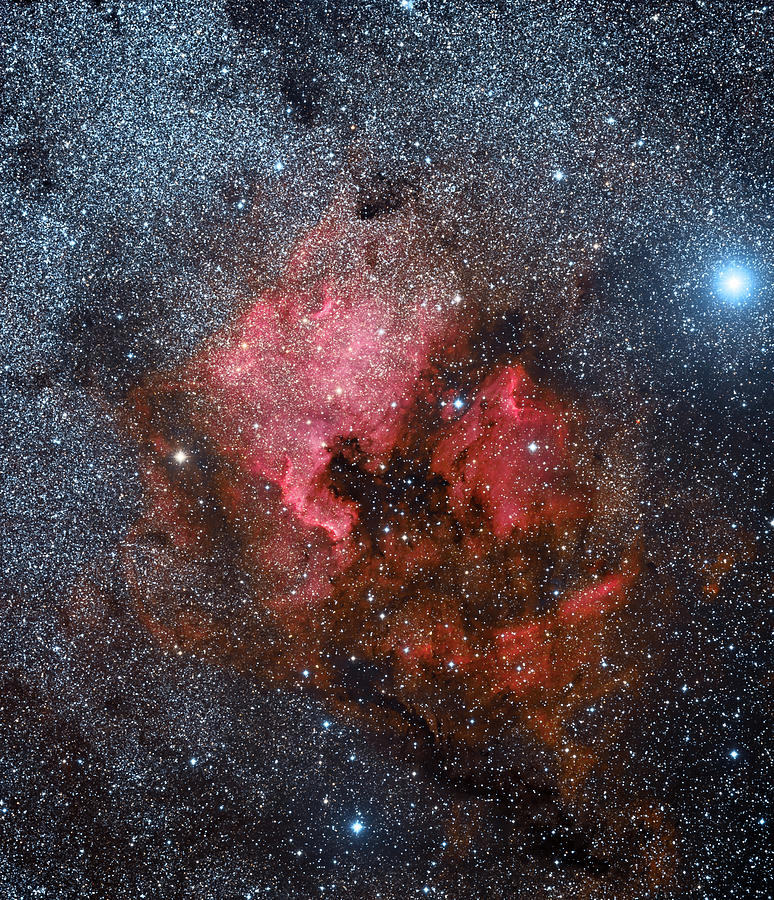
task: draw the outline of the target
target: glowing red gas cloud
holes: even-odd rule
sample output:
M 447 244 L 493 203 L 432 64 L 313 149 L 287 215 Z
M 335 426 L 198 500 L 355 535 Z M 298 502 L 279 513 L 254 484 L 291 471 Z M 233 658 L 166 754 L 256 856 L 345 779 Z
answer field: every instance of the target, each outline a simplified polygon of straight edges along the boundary
M 314 673 L 315 684 L 348 704 L 339 661 L 364 660 L 381 672 L 381 688 L 406 709 L 437 720 L 429 708 L 447 693 L 450 720 L 456 708 L 519 701 L 522 719 L 547 742 L 557 742 L 560 728 L 550 713 L 555 696 L 588 668 L 583 694 L 595 692 L 590 659 L 599 657 L 605 618 L 622 607 L 637 576 L 637 551 L 633 546 L 614 565 L 582 554 L 582 535 L 596 514 L 594 491 L 580 481 L 574 455 L 577 422 L 568 406 L 534 382 L 519 358 L 473 365 L 480 310 L 461 296 L 453 267 L 426 250 L 427 242 L 410 215 L 399 225 L 357 224 L 336 208 L 295 247 L 280 282 L 252 298 L 230 328 L 215 335 L 184 367 L 149 381 L 132 399 L 132 426 L 146 448 L 147 513 L 128 542 L 127 570 L 143 620 L 166 644 L 218 656 L 282 679 L 296 679 L 301 668 Z M 234 574 L 249 598 L 234 612 L 213 614 L 213 603 L 198 602 L 204 569 L 215 596 L 230 593 Z M 263 623 L 252 638 L 234 637 L 250 617 Z M 553 591 L 548 573 L 562 572 Z

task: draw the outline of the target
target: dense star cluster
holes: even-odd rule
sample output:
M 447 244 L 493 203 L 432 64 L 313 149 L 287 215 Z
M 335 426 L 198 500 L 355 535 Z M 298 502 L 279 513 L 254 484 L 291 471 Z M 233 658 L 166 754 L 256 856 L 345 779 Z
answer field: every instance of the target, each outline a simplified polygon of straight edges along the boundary
M 774 618 L 774 322 L 774 85 L 774 7 L 744 2 L 513 2 L 445 0 L 221 0 L 211 3 L 13 0 L 0 21 L 0 350 L 0 558 L 0 893 L 10 898 L 234 898 L 704 900 L 774 897 L 772 662 Z

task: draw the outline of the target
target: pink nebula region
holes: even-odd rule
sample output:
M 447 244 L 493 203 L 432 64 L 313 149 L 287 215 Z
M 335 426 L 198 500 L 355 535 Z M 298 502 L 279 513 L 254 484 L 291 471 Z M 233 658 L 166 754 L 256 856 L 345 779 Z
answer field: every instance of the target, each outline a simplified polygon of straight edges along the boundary
M 468 303 L 452 265 L 427 250 L 428 240 L 409 215 L 397 226 L 355 223 L 335 210 L 297 244 L 277 284 L 246 299 L 243 313 L 177 370 L 153 378 L 131 398 L 131 424 L 145 451 L 147 510 L 127 542 L 125 561 L 138 612 L 153 634 L 167 646 L 200 654 L 281 681 L 306 683 L 372 726 L 407 731 L 419 716 L 432 731 L 469 744 L 484 741 L 503 716 L 518 721 L 554 749 L 569 739 L 563 727 L 576 710 L 611 687 L 600 680 L 600 662 L 611 649 L 607 621 L 623 614 L 638 579 L 638 550 L 631 544 L 615 559 L 601 558 L 587 549 L 584 537 L 600 517 L 602 503 L 578 460 L 580 420 L 573 408 L 530 378 L 528 361 L 507 352 L 479 354 L 475 343 L 484 323 L 479 304 Z M 351 693 L 350 669 L 368 664 L 383 702 L 369 705 Z M 461 725 L 468 710 L 478 709 L 475 727 Z M 567 784 L 579 785 L 578 762 Z
M 358 518 L 354 504 L 333 494 L 327 472 L 336 447 L 344 440 L 356 438 L 373 472 L 386 462 L 403 437 L 418 391 L 435 355 L 450 338 L 454 322 L 448 308 L 451 294 L 440 298 L 437 286 L 419 287 L 404 306 L 395 306 L 390 284 L 378 283 L 366 269 L 345 280 L 334 277 L 309 277 L 330 243 L 340 237 L 328 225 L 305 242 L 291 260 L 282 286 L 265 294 L 237 323 L 231 334 L 194 362 L 195 378 L 218 413 L 213 422 L 221 451 L 235 458 L 249 474 L 278 484 L 284 501 L 303 524 L 324 529 L 334 543 L 349 538 Z

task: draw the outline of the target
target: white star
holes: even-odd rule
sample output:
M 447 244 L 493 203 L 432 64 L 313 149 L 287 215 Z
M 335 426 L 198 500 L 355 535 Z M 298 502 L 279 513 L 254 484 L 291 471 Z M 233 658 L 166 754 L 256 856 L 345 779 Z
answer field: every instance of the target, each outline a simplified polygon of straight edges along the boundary
M 718 280 L 718 289 L 721 295 L 731 301 L 743 299 L 749 295 L 751 288 L 751 277 L 749 272 L 743 268 L 738 266 L 732 265 L 721 271 Z

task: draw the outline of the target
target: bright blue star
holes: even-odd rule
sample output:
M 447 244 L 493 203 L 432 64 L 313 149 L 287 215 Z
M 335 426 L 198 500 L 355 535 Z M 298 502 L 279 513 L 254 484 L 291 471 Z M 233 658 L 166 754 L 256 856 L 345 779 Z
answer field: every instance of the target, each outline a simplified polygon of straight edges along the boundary
M 351 830 L 353 831 L 355 835 L 359 835 L 359 833 L 363 830 L 364 826 L 360 821 L 356 820 L 350 826 Z
M 722 270 L 719 274 L 717 282 L 717 290 L 720 295 L 730 302 L 737 302 L 747 298 L 751 294 L 752 282 L 750 272 L 741 266 L 731 265 Z

